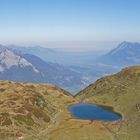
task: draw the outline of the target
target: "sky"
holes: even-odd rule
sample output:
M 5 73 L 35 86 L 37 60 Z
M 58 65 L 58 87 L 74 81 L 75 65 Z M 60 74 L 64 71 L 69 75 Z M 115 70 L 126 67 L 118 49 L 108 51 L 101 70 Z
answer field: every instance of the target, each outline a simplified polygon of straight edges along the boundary
M 41 45 L 56 44 L 54 45 L 56 48 L 59 41 L 61 45 L 67 47 L 70 41 L 73 45 L 75 41 L 82 45 L 84 41 L 91 46 L 96 46 L 96 44 L 102 44 L 110 42 L 117 42 L 125 41 L 140 42 L 140 0 L 0 0 L 0 43 L 7 44 L 12 44 Z

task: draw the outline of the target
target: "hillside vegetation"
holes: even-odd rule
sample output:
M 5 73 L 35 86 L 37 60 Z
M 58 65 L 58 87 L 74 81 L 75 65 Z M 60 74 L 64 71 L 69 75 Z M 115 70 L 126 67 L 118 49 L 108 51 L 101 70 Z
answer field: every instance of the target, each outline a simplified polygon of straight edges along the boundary
M 75 96 L 81 100 L 84 100 L 91 103 L 106 105 L 113 107 L 115 111 L 121 113 L 123 118 L 120 129 L 117 133 L 118 133 L 118 139 L 121 140 L 139 140 L 140 136 L 140 86 L 140 66 L 136 66 L 132 67 L 126 68 L 120 72 L 116 74 L 109 76 L 104 77 L 98 80 L 93 84 L 90 85 Z
M 116 74 L 109 76 L 104 77 L 98 80 L 94 83 L 90 85 L 79 93 L 74 97 L 65 91 L 53 85 L 43 84 L 20 83 L 16 83 L 8 81 L 0 81 L 0 140 L 16 140 L 20 139 L 27 140 L 139 140 L 140 136 L 140 70 L 140 66 L 136 66 L 123 69 L 122 71 Z M 112 121 L 102 121 L 80 120 L 72 117 L 68 110 L 68 106 L 82 101 L 84 102 L 97 104 L 101 105 L 105 105 L 114 109 L 114 110 L 122 115 L 122 120 Z
M 113 122 L 82 120 L 76 119 L 71 116 L 68 112 L 65 112 L 65 115 L 63 115 L 62 119 L 56 127 L 53 127 L 52 131 L 48 133 L 44 133 L 40 139 L 41 140 L 47 140 L 45 139 L 52 140 L 139 140 L 140 136 L 140 80 L 140 66 L 134 66 L 136 67 L 131 67 L 123 69 L 122 71 L 116 74 L 109 76 L 104 77 L 98 80 L 94 83 L 90 85 L 75 96 L 76 97 L 74 98 L 80 102 L 95 103 L 94 104 L 104 105 L 113 108 L 114 110 L 122 115 L 122 120 L 112 121 Z
M 52 121 L 54 121 L 57 115 L 62 112 L 62 111 L 67 105 L 69 103 L 73 100 L 73 97 L 69 94 L 63 90 L 59 88 L 52 85 L 47 85 L 43 84 L 43 85 L 27 83 L 16 83 L 8 81 L 0 81 L 0 140 L 9 139 L 15 139 L 25 137 L 31 135 L 31 136 L 35 136 L 42 130 L 46 128 L 50 125 Z

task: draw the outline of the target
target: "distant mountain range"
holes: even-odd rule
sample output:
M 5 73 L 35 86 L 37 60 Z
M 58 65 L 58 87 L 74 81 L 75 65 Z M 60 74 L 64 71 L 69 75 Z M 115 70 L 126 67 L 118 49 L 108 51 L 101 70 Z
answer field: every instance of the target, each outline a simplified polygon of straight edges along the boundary
M 138 43 L 134 43 L 123 41 L 125 42 L 120 43 L 116 48 L 103 55 L 100 55 L 103 53 L 96 54 L 98 53 L 94 51 L 88 52 L 71 52 L 63 51 L 60 49 L 56 49 L 44 48 L 39 46 L 31 47 L 23 47 L 12 45 L 9 46 L 9 47 L 18 51 L 24 54 L 30 54 L 35 55 L 39 57 L 45 61 L 50 62 L 55 62 L 60 64 L 69 66 L 71 65 L 80 66 L 84 66 L 88 67 L 94 65 L 92 64 L 96 64 L 109 67 L 122 67 L 140 64 L 140 44 Z
M 24 82 L 47 83 L 52 83 L 56 85 L 61 87 L 70 92 L 77 92 L 81 89 L 85 87 L 92 82 L 103 76 L 117 72 L 124 67 L 129 66 L 136 65 L 140 64 L 140 43 L 123 42 L 116 47 L 116 48 L 105 54 L 95 59 L 94 52 L 88 52 L 83 53 L 69 52 L 61 51 L 57 49 L 53 49 L 45 48 L 39 46 L 31 47 L 20 47 L 13 45 L 7 47 L 0 45 L 0 79 L 7 80 L 12 80 L 20 82 Z M 59 63 L 53 63 L 57 61 Z
M 103 76 L 114 73 L 119 71 L 123 68 L 128 66 L 139 65 L 140 63 L 140 44 L 138 43 L 125 42 L 127 41 L 121 43 L 114 49 L 113 49 L 107 53 L 103 55 L 102 56 L 97 58 L 97 59 L 92 61 L 92 67 L 90 69 L 90 73 L 96 75 L 97 78 L 95 79 L 101 78 Z
M 31 54 L 39 57 L 43 60 L 47 62 L 51 62 L 56 63 L 67 66 L 75 65 L 76 66 L 84 66 L 88 67 L 90 64 L 91 63 L 86 63 L 93 59 L 97 58 L 103 54 L 103 52 L 101 51 L 96 51 L 91 49 L 90 51 L 81 51 L 80 48 L 76 50 L 72 48 L 71 50 L 67 48 L 50 48 L 38 46 L 32 46 L 28 47 L 12 45 L 9 45 L 8 47 L 16 50 L 21 53 L 26 54 Z
M 104 55 L 98 59 L 98 63 L 105 64 L 103 65 L 122 67 L 134 65 L 140 64 L 140 44 L 138 43 L 122 42 L 122 43 L 118 45 L 115 49 L 112 50 L 108 53 Z
M 11 80 L 21 82 L 25 82 L 44 83 L 52 83 L 63 88 L 72 92 L 73 92 L 76 90 L 78 90 L 88 84 L 88 80 L 84 78 L 81 74 L 66 67 L 55 63 L 46 62 L 34 55 L 28 54 L 24 54 L 20 53 L 15 50 L 6 47 L 1 45 L 0 48 L 0 79 L 3 80 Z

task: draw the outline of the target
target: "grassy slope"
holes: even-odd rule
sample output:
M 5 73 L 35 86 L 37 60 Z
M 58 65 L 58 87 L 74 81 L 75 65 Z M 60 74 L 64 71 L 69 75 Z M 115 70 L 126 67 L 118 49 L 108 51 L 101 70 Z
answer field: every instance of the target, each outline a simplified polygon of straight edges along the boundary
M 9 139 L 15 139 L 19 136 L 21 135 L 25 137 L 29 135 L 34 136 L 38 136 L 39 132 L 47 128 L 55 119 L 58 114 L 62 112 L 62 111 L 67 105 L 68 104 L 73 101 L 73 97 L 63 90 L 56 87 L 52 85 L 42 85 L 27 83 L 16 83 L 8 81 L 0 81 L 0 140 Z
M 140 129 L 140 110 L 136 108 L 136 104 L 140 104 L 140 68 L 138 65 L 137 67 L 133 67 L 127 68 L 121 71 L 120 73 L 102 78 L 98 80 L 93 84 L 92 84 L 88 87 L 79 93 L 76 97 L 77 100 L 82 101 L 86 101 L 92 103 L 100 104 L 110 106 L 114 108 L 117 112 L 121 113 L 123 117 L 122 121 L 107 122 L 99 121 L 90 121 L 78 120 L 71 117 L 67 110 L 65 110 L 63 116 L 62 114 L 62 118 L 58 120 L 59 124 L 55 127 L 53 127 L 51 131 L 48 133 L 45 132 L 41 139 L 41 137 L 40 136 L 40 140 L 46 140 L 44 139 L 53 140 L 139 140 L 140 134 L 139 135 Z
M 19 131 L 24 134 L 24 140 L 139 140 L 140 134 L 140 110 L 136 108 L 136 103 L 140 104 L 140 67 L 133 67 L 122 70 L 120 73 L 102 78 L 79 93 L 75 98 L 68 96 L 66 92 L 51 85 L 41 85 L 26 83 L 28 84 L 18 83 L 12 83 L 8 81 L 0 81 L 0 112 L 6 112 L 10 115 L 5 114 L 2 118 L 0 114 L 0 121 L 1 125 L 0 130 L 0 138 L 6 134 L 14 136 Z M 100 121 L 89 121 L 74 119 L 69 113 L 67 109 L 68 105 L 81 101 L 84 100 L 91 103 L 95 103 L 99 104 L 112 106 L 115 110 L 123 115 L 123 121 L 106 122 Z M 2 125 L 4 119 L 6 124 L 9 117 L 12 121 L 12 124 L 7 124 Z M 25 115 L 24 118 L 20 117 L 18 119 L 14 117 L 18 115 Z M 27 112 L 31 114 L 33 121 L 28 117 Z M 40 115 L 36 115 L 36 108 Z M 30 112 L 28 106 L 30 105 L 31 108 Z M 11 99 L 14 103 L 11 103 Z M 21 120 L 22 124 L 19 124 Z M 29 121 L 24 121 L 27 119 Z
M 124 69 L 120 72 L 114 75 L 109 76 L 102 78 L 98 80 L 93 84 L 92 84 L 79 93 L 76 97 L 80 99 L 81 100 L 87 100 L 88 102 L 106 105 L 112 106 L 116 111 L 120 112 L 123 116 L 123 121 L 120 126 L 117 137 L 120 140 L 139 140 L 140 136 L 140 109 L 136 108 L 136 104 L 140 104 L 140 66 L 134 66 L 136 67 L 132 67 Z M 108 127 L 110 130 L 111 128 Z

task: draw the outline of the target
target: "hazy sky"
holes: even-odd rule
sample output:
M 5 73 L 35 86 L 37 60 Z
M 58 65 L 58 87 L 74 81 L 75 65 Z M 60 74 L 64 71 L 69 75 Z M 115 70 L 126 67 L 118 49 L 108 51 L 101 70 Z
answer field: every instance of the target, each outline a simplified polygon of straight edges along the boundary
M 140 0 L 0 0 L 0 43 L 5 43 L 37 44 L 41 44 L 45 45 L 49 42 L 64 41 L 92 41 L 98 42 L 117 41 L 119 42 L 124 40 L 129 41 L 140 41 Z

